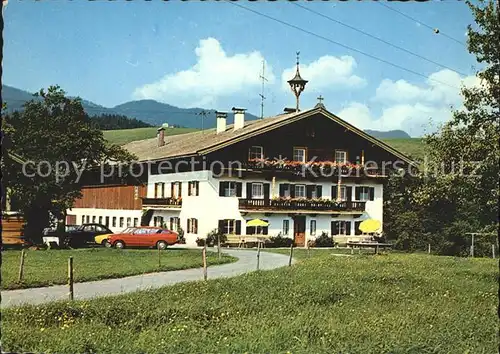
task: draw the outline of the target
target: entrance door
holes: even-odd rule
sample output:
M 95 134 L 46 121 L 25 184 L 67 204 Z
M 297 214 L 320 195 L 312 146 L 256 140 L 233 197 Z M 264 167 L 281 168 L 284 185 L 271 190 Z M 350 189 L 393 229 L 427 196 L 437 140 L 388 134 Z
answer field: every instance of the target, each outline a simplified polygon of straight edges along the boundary
M 306 220 L 305 216 L 296 216 L 293 218 L 294 222 L 294 241 L 296 246 L 299 247 L 304 247 L 305 245 L 305 238 Z

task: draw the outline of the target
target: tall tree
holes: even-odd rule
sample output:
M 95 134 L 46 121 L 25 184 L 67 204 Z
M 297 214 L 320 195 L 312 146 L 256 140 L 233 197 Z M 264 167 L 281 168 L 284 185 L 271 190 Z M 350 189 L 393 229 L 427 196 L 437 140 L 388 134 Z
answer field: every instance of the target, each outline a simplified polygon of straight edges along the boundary
M 2 122 L 3 148 L 9 149 L 30 163 L 23 166 L 5 157 L 4 150 L 2 156 L 4 178 L 3 182 L 18 202 L 20 210 L 24 213 L 27 222 L 24 234 L 35 241 L 40 241 L 43 228 L 49 225 L 50 215 L 60 218 L 65 215 L 65 211 L 73 205 L 75 199 L 81 196 L 82 172 L 94 169 L 111 160 L 126 162 L 131 161 L 134 157 L 120 147 L 107 144 L 101 131 L 94 128 L 89 118 L 84 111 L 80 100 L 68 98 L 59 86 L 50 86 L 47 91 L 43 90 L 36 94 L 42 100 L 32 100 L 26 103 L 23 111 L 5 115 Z
M 393 201 L 387 211 L 392 210 L 389 219 L 396 227 L 399 223 L 398 214 L 403 215 L 405 224 L 412 220 L 418 220 L 417 234 L 438 243 L 444 253 L 454 254 L 466 252 L 465 232 L 490 232 L 498 227 L 499 173 L 500 154 L 499 149 L 500 133 L 499 129 L 500 113 L 500 15 L 499 5 L 490 0 L 477 3 L 467 2 L 475 19 L 475 26 L 468 25 L 468 51 L 475 55 L 482 68 L 477 72 L 478 83 L 471 87 L 462 87 L 464 101 L 463 107 L 453 112 L 453 118 L 436 133 L 428 135 L 425 139 L 427 146 L 427 160 L 422 166 L 422 173 L 408 187 L 403 193 L 394 188 L 392 195 L 387 196 Z M 407 202 L 393 202 L 401 199 L 395 197 L 395 190 Z M 411 245 L 418 245 L 418 241 L 412 240 Z M 398 234 L 393 234 L 393 238 L 399 238 Z

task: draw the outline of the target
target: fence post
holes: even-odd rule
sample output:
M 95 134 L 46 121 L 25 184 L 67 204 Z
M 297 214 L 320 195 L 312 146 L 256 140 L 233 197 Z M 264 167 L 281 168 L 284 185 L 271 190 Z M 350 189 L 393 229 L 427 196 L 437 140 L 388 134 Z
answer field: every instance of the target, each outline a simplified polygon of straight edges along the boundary
M 218 256 L 219 261 L 221 258 L 220 243 L 220 234 L 218 234 L 217 236 L 217 240 Z
M 158 268 L 161 268 L 161 252 L 159 244 L 157 247 L 158 251 Z
M 71 255 L 68 260 L 68 276 L 69 296 L 69 300 L 73 300 L 74 298 L 73 278 L 73 258 Z
M 23 278 L 24 270 L 24 265 L 25 253 L 25 249 L 22 249 L 21 252 L 20 264 L 18 276 L 18 282 L 21 282 Z
M 474 257 L 474 234 L 472 234 L 471 239 L 471 257 Z
M 289 265 L 290 267 L 292 263 L 293 251 L 293 241 L 290 247 L 290 252 L 289 261 Z
M 309 259 L 310 257 L 310 244 L 308 241 L 307 246 L 307 253 Z
M 431 254 L 431 245 L 429 242 L 428 247 L 428 254 Z
M 203 273 L 204 279 L 206 282 L 207 278 L 207 268 L 206 251 L 206 243 L 202 250 L 203 268 Z
M 495 251 L 495 245 L 493 244 L 491 244 L 492 252 L 492 258 L 494 259 L 496 258 Z
M 259 270 L 260 262 L 260 242 L 258 242 L 257 257 L 257 271 Z

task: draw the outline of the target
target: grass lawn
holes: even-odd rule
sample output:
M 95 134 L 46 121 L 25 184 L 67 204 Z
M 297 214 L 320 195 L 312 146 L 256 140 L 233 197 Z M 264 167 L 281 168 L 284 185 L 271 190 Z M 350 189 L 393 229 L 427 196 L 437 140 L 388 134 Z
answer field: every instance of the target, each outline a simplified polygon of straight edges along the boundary
M 145 128 L 125 129 L 115 130 L 111 130 L 103 131 L 104 137 L 108 142 L 116 144 L 121 145 L 128 143 L 132 141 L 147 139 L 156 137 L 158 127 L 149 127 Z M 198 129 L 192 128 L 168 128 L 164 131 L 166 136 L 170 135 L 174 135 L 187 133 L 199 130 Z
M 74 282 L 80 282 L 110 278 L 117 278 L 144 273 L 202 267 L 202 250 L 170 249 L 161 252 L 161 268 L 158 267 L 158 251 L 149 249 L 141 250 L 126 249 L 122 250 L 102 248 L 92 249 L 60 250 L 25 250 L 24 282 L 17 283 L 21 252 L 12 250 L 2 252 L 2 289 L 8 289 L 36 287 L 67 283 L 67 264 L 69 256 L 73 256 L 74 272 Z M 207 259 L 208 265 L 227 263 L 237 259 L 224 255 L 219 262 L 216 253 L 207 252 Z
M 3 310 L 3 350 L 18 352 L 24 351 L 70 353 L 80 352 L 219 353 L 413 353 L 497 353 L 497 296 L 498 268 L 496 260 L 394 254 L 374 256 L 337 257 L 322 249 L 309 259 L 304 259 L 291 267 L 252 273 L 239 277 L 175 285 L 159 289 L 87 301 L 62 302 L 36 306 L 27 306 Z
M 386 143 L 397 150 L 405 154 L 414 159 L 418 159 L 423 160 L 425 153 L 425 144 L 421 138 L 411 138 L 409 139 L 381 139 Z

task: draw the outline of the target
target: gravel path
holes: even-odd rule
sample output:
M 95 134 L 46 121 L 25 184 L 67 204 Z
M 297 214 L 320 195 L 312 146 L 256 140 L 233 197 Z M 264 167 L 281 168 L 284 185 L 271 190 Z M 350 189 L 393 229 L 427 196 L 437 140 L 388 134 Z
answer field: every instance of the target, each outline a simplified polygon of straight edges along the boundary
M 101 280 L 74 284 L 74 300 L 105 296 L 156 288 L 181 282 L 196 281 L 203 279 L 203 268 L 190 269 L 146 274 L 116 279 Z M 38 304 L 68 299 L 68 285 L 59 285 L 48 287 L 2 291 L 1 308 L 16 306 L 23 304 Z M 238 258 L 236 262 L 208 267 L 208 279 L 232 277 L 256 270 L 257 259 L 255 250 L 224 249 L 223 252 Z M 268 252 L 260 252 L 260 270 L 279 268 L 288 264 L 289 256 Z

